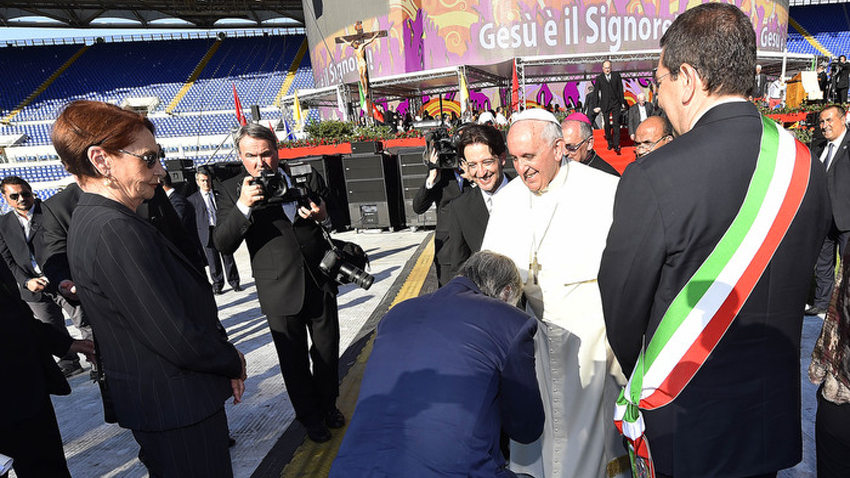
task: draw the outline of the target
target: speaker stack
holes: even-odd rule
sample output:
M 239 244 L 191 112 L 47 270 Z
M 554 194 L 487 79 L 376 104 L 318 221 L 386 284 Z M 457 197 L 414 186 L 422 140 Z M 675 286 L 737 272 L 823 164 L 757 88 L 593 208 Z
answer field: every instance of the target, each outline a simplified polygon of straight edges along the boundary
M 350 226 L 355 229 L 393 229 L 401 225 L 398 196 L 398 170 L 394 167 L 395 157 L 372 152 L 376 146 L 365 145 L 352 150 L 357 151 L 371 151 L 366 153 L 356 153 L 342 157 L 342 161 L 350 222 Z

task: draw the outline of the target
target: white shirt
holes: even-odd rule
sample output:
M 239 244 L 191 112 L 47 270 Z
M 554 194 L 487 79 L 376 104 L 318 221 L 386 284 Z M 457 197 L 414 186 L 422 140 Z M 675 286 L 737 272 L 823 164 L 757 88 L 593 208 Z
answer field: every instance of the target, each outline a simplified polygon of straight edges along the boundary
M 839 148 L 842 143 L 847 132 L 846 128 L 845 126 L 845 131 L 838 137 L 835 140 L 831 141 L 824 145 L 824 149 L 821 154 L 819 160 L 824 164 L 829 150 L 829 144 L 833 144 L 833 156 L 830 160 L 830 167 L 834 160 L 836 155 L 837 155 Z
M 488 213 L 492 213 L 493 200 L 494 196 L 502 189 L 508 184 L 507 178 L 503 173 L 502 181 L 493 193 L 481 189 L 482 197 L 484 198 L 485 206 L 487 207 Z

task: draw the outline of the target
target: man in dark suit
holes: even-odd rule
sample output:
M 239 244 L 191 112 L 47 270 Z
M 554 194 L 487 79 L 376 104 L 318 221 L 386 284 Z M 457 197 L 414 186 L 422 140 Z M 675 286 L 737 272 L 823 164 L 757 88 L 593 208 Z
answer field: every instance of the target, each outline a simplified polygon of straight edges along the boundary
M 523 288 L 519 273 L 510 258 L 487 251 L 474 254 L 460 270 L 460 275 L 435 293 L 407 301 L 393 308 L 379 324 L 373 350 L 368 361 L 355 413 L 330 473 L 330 477 L 399 476 L 432 477 L 455 476 L 513 477 L 498 446 L 500 427 L 517 442 L 530 443 L 539 437 L 543 428 L 544 414 L 535 374 L 533 337 L 537 328 L 536 321 L 514 306 Z
M 612 175 L 619 177 L 620 173 L 612 166 L 596 153 L 594 147 L 594 141 L 592 128 L 589 119 L 581 113 L 573 113 L 565 118 L 561 123 L 562 132 L 565 143 L 566 156 L 572 161 L 578 162 Z
M 820 253 L 815 270 L 816 289 L 812 307 L 805 310 L 807 315 L 825 314 L 832 293 L 835 277 L 836 252 L 843 257 L 850 234 L 850 153 L 847 148 L 850 144 L 850 137 L 847 133 L 844 108 L 837 105 L 825 107 L 819 114 L 819 123 L 824 137 L 812 142 L 811 155 L 824 165 L 827 173 L 827 186 L 832 208 L 832 223 Z
M 649 117 L 655 114 L 654 108 L 652 104 L 646 102 L 646 95 L 642 92 L 637 95 L 637 102 L 629 108 L 628 119 L 628 127 L 631 140 L 634 141 L 637 128 L 641 123 Z
M 189 196 L 188 200 L 193 207 L 195 230 L 203 250 L 213 283 L 213 291 L 217 295 L 222 293 L 225 270 L 227 275 L 227 280 L 234 291 L 241 291 L 239 274 L 232 254 L 221 254 L 213 242 L 213 233 L 217 220 L 216 201 L 212 191 L 212 184 L 210 174 L 205 170 L 201 170 L 196 173 L 196 181 L 199 187 L 198 191 Z
M 747 100 L 756 58 L 756 37 L 749 18 L 734 5 L 708 2 L 679 15 L 661 39 L 662 50 L 656 74 L 660 102 L 678 136 L 674 141 L 629 165 L 620 180 L 614 207 L 614 218 L 600 268 L 599 281 L 609 344 L 631 381 L 618 402 L 619 412 L 641 412 L 657 476 L 775 477 L 777 471 L 800 462 L 802 450 L 800 415 L 800 366 L 801 314 L 809 287 L 809 277 L 830 221 L 824 169 L 792 135 L 759 113 Z M 622 429 L 635 441 L 642 429 L 636 416 L 626 415 Z
M 761 73 L 762 68 L 761 65 L 756 65 L 756 72 L 755 76 L 753 89 L 750 95 L 756 100 L 760 100 L 764 98 L 767 90 L 768 85 L 767 78 L 765 74 Z
M 449 215 L 450 205 L 453 200 L 459 197 L 464 190 L 472 186 L 464 177 L 458 169 L 440 169 L 436 168 L 438 157 L 432 148 L 427 160 L 433 165 L 429 167 L 429 172 L 425 182 L 416 193 L 411 206 L 416 214 L 424 214 L 432 205 L 436 205 L 437 217 L 434 239 L 434 264 L 439 286 L 445 285 L 452 277 L 451 252 L 443 247 L 449 237 L 449 228 L 450 220 Z
M 627 106 L 625 101 L 622 80 L 620 74 L 612 71 L 611 62 L 607 60 L 602 64 L 603 73 L 597 76 L 594 83 L 599 96 L 599 104 L 600 112 L 603 116 L 605 137 L 608 143 L 608 150 L 615 150 L 619 155 L 620 149 L 620 117 L 621 113 Z
M 284 380 L 298 420 L 307 428 L 308 435 L 313 441 L 323 442 L 332 438 L 328 428 L 342 428 L 346 419 L 336 407 L 338 393 L 339 325 L 335 282 L 324 274 L 318 267 L 328 247 L 322 228 L 329 218 L 326 203 L 329 193 L 321 176 L 313 168 L 307 182 L 312 193 L 309 201 L 267 203 L 262 185 L 255 179 L 265 172 L 278 173 L 280 181 L 291 181 L 286 166 L 280 167 L 276 137 L 272 131 L 258 124 L 252 123 L 239 129 L 234 140 L 245 171 L 241 174 L 217 184 L 214 191 L 218 207 L 216 226 L 212 233 L 216 246 L 221 253 L 232 254 L 244 240 L 249 252 L 261 310 L 267 317 L 271 334 L 277 351 Z M 307 339 L 309 331 L 313 346 L 308 350 Z
M 0 218 L 0 253 L 18 282 L 21 296 L 32 310 L 35 317 L 42 322 L 50 324 L 60 333 L 70 336 L 65 325 L 64 309 L 70 317 L 85 339 L 91 338 L 91 330 L 79 305 L 71 304 L 59 293 L 55 285 L 46 278 L 43 272 L 43 240 L 41 200 L 33 195 L 30 185 L 20 177 L 9 176 L 0 181 L 0 188 L 7 203 L 13 206 L 14 210 Z M 67 377 L 83 371 L 77 354 L 69 354 L 60 360 L 60 367 Z
M 448 240 L 442 247 L 449 252 L 450 262 L 449 277 L 454 277 L 459 269 L 472 254 L 480 250 L 495 195 L 509 180 L 503 170 L 507 155 L 504 138 L 499 130 L 489 125 L 470 125 L 463 129 L 458 142 L 458 151 L 467 171 L 478 187 L 468 188 L 454 201 L 449 209 L 449 231 Z
M 833 64 L 833 73 L 832 77 L 835 93 L 835 102 L 841 104 L 846 103 L 848 99 L 847 100 L 848 89 L 850 89 L 850 65 L 847 64 L 845 55 L 840 55 L 838 62 Z
M 590 121 L 592 129 L 596 129 L 597 121 L 597 117 L 602 109 L 599 106 L 599 95 L 594 86 L 593 83 L 587 84 L 585 99 L 584 112 Z
M 94 348 L 90 340 L 73 340 L 69 335 L 60 333 L 51 326 L 34 319 L 32 312 L 19 297 L 15 279 L 5 264 L 0 262 L 0 322 L 2 329 L 0 336 L 0 360 L 7 364 L 14 364 L 4 370 L 4 380 L 13 387 L 15 392 L 0 394 L 0 453 L 12 457 L 16 474 L 19 478 L 40 477 L 71 478 L 66 463 L 60 432 L 49 395 L 68 395 L 72 390 L 51 355 L 63 356 L 69 353 L 83 353 L 93 361 Z

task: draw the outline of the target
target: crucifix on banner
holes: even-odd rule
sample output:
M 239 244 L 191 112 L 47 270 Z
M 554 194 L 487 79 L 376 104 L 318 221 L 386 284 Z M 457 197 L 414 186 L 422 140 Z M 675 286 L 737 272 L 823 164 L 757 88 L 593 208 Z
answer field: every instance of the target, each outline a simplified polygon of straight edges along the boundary
M 335 42 L 339 44 L 345 44 L 353 48 L 357 61 L 357 65 L 359 76 L 359 85 L 361 100 L 361 108 L 365 109 L 366 116 L 370 121 L 374 115 L 374 108 L 372 103 L 370 86 L 369 82 L 368 65 L 365 48 L 376 39 L 381 37 L 385 37 L 389 34 L 386 30 L 382 30 L 370 32 L 363 32 L 362 21 L 357 21 L 355 25 L 356 34 L 343 36 L 335 38 Z

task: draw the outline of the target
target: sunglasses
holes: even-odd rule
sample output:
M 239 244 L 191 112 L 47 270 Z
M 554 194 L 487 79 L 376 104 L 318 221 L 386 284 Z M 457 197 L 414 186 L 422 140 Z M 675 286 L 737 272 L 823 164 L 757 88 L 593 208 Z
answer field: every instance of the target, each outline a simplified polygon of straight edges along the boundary
M 133 153 L 122 149 L 118 149 L 119 152 L 130 155 L 136 157 L 140 159 L 146 164 L 148 168 L 153 168 L 154 166 L 159 160 L 164 158 L 165 156 L 164 152 L 161 146 L 160 146 L 157 152 L 149 152 L 142 154 Z
M 590 139 L 593 137 L 591 135 L 580 142 L 574 145 L 568 145 L 570 144 L 565 145 L 565 148 L 568 152 L 573 153 L 577 151 L 582 145 Z
M 19 197 L 26 199 L 28 199 L 32 197 L 32 193 L 28 191 L 23 191 L 20 193 L 11 193 L 7 196 L 13 201 L 17 201 Z

